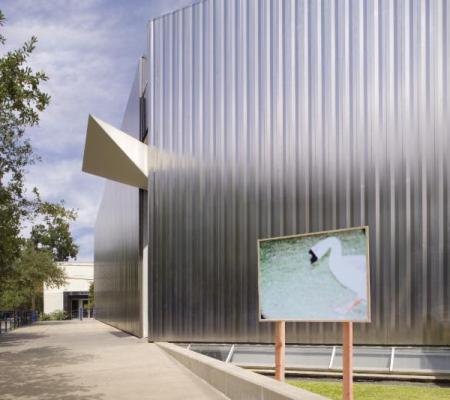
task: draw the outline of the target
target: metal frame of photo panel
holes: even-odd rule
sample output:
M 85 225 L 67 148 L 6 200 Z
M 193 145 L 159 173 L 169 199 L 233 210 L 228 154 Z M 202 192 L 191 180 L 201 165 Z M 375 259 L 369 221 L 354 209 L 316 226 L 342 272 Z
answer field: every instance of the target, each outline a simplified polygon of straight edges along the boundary
M 370 277 L 371 273 L 369 251 L 369 226 L 360 226 L 355 227 L 314 232 L 276 237 L 257 239 L 258 265 L 258 271 L 257 275 L 258 283 L 258 316 L 259 322 L 274 322 L 278 321 L 297 322 L 328 322 L 339 323 L 344 322 L 367 323 L 371 323 L 371 298 Z M 366 248 L 366 267 L 367 275 L 366 273 L 367 296 L 367 319 L 362 320 L 348 319 L 289 319 L 281 319 L 261 318 L 261 299 L 260 276 L 260 270 L 261 266 L 260 259 L 261 242 L 276 241 L 287 239 L 306 237 L 325 235 L 350 231 L 357 231 L 359 230 L 363 230 L 366 238 L 365 242 Z

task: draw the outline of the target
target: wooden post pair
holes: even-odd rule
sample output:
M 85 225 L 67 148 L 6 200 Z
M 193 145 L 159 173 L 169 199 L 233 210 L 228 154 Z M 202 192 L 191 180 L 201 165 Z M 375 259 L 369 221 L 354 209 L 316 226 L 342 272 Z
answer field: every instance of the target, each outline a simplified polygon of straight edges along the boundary
M 353 327 L 352 322 L 343 322 L 343 400 L 353 400 L 353 380 L 352 376 L 353 364 Z M 275 330 L 275 380 L 284 381 L 285 377 L 285 321 L 276 321 Z

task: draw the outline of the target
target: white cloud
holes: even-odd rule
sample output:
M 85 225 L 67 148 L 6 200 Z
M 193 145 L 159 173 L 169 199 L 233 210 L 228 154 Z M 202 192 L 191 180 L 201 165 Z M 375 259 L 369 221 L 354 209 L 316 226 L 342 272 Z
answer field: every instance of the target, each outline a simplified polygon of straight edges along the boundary
M 77 220 L 71 224 L 71 229 L 78 245 L 80 246 L 80 251 L 77 259 L 82 261 L 91 260 L 93 259 L 94 226 L 104 184 L 103 179 L 81 173 L 81 159 L 76 158 L 74 159 L 65 159 L 48 163 L 46 162 L 40 163 L 32 167 L 27 175 L 27 188 L 29 192 L 33 186 L 38 187 L 42 198 L 51 201 L 58 202 L 63 199 L 68 208 L 76 209 L 78 214 Z M 25 227 L 24 232 L 28 231 L 30 227 Z
M 80 247 L 80 249 L 77 257 L 77 261 L 93 261 L 94 245 L 94 235 L 93 231 L 89 232 L 81 235 L 79 235 L 77 242 Z
M 100 0 L 66 0 L 62 1 L 48 0 L 3 0 L 0 7 L 8 19 L 2 33 L 8 38 L 6 49 L 16 48 L 33 35 L 37 36 L 39 41 L 31 60 L 32 67 L 46 72 L 50 79 L 43 87 L 52 97 L 50 106 L 41 116 L 40 127 L 28 130 L 35 149 L 43 157 L 43 162 L 31 168 L 27 181 L 29 187 L 38 186 L 44 199 L 56 201 L 64 199 L 67 206 L 79 210 L 79 218 L 72 228 L 75 237 L 80 246 L 79 260 L 89 260 L 93 258 L 93 228 L 103 188 L 102 179 L 85 175 L 81 171 L 81 162 L 88 114 L 91 113 L 119 127 L 138 60 L 145 48 L 147 19 L 192 4 L 194 0 L 130 0 L 126 1 Z
M 120 124 L 120 116 L 125 106 L 130 84 L 139 54 L 139 49 L 144 47 L 145 35 L 136 39 L 133 35 L 139 33 L 129 29 L 121 16 L 111 12 L 106 19 L 104 14 L 76 2 L 68 2 L 67 14 L 59 16 L 62 12 L 52 4 L 47 13 L 31 18 L 30 13 L 20 14 L 13 13 L 7 26 L 6 32 L 9 46 L 16 47 L 34 33 L 39 39 L 38 46 L 31 60 L 31 65 L 38 70 L 44 70 L 51 79 L 43 86 L 52 97 L 51 103 L 47 110 L 42 114 L 40 128 L 32 130 L 33 144 L 37 150 L 46 154 L 53 153 L 65 153 L 70 146 L 77 146 L 80 152 L 84 139 L 85 125 L 89 112 L 100 114 L 115 124 Z M 43 9 L 51 3 L 43 2 Z M 33 5 L 28 2 L 24 2 L 27 7 Z M 135 45 L 129 46 L 131 40 Z M 99 2 L 92 2 L 93 6 Z
M 145 14 L 140 14 L 139 7 L 134 7 L 131 12 L 123 13 L 123 4 L 103 1 L 83 1 L 67 0 L 63 2 L 22 0 L 4 2 L 1 7 L 7 18 L 4 34 L 7 38 L 7 49 L 17 48 L 32 35 L 37 35 L 39 42 L 30 62 L 33 69 L 45 71 L 51 79 L 43 86 L 52 98 L 50 106 L 41 116 L 40 126 L 28 131 L 35 149 L 41 155 L 43 162 L 31 167 L 27 176 L 27 187 L 37 186 L 44 199 L 54 201 L 64 199 L 67 206 L 78 210 L 78 218 L 71 228 L 80 247 L 79 260 L 89 260 L 93 258 L 93 229 L 104 180 L 81 173 L 81 163 L 88 114 L 92 113 L 116 125 L 120 125 L 137 62 L 145 43 Z
M 27 177 L 27 187 L 30 191 L 33 186 L 38 187 L 42 197 L 50 201 L 61 201 L 63 198 L 67 207 L 78 209 L 78 215 L 77 224 L 86 225 L 92 225 L 96 215 L 103 187 L 103 179 L 81 173 L 81 159 L 64 159 L 64 160 L 47 163 L 40 163 L 31 168 Z

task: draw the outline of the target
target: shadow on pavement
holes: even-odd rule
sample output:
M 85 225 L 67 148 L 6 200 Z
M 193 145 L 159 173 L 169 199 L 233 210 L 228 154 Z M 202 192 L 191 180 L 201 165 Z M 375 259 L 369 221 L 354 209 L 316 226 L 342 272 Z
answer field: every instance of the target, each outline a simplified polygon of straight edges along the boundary
M 47 335 L 38 333 L 20 332 L 20 328 L 19 327 L 18 330 L 12 332 L 4 333 L 0 335 L 0 347 L 3 348 L 9 346 L 14 346 L 22 344 L 27 341 L 34 340 L 42 338 L 47 337 Z
M 110 334 L 119 338 L 128 338 L 133 337 L 129 334 L 121 331 L 109 331 Z
M 72 355 L 67 349 L 60 347 L 45 346 L 38 348 L 32 348 L 14 352 L 10 351 L 0 352 L 0 382 L 1 398 L 19 398 L 55 400 L 105 400 L 105 395 L 93 392 L 93 387 L 86 385 L 69 373 L 59 372 L 54 368 L 68 366 L 88 361 L 95 357 L 87 354 L 81 355 Z M 2 339 L 0 346 L 4 344 Z

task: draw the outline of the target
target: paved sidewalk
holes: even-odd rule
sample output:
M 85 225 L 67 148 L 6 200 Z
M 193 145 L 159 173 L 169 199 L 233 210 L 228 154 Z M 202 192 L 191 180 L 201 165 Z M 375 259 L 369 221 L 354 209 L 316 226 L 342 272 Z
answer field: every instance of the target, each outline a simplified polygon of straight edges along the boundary
M 163 400 L 168 399 L 224 399 L 224 396 L 176 362 L 156 346 L 141 340 L 94 320 L 68 321 L 42 322 L 29 327 L 20 328 L 7 334 L 0 335 L 0 398 L 4 400 L 16 399 L 74 400 L 151 399 Z

